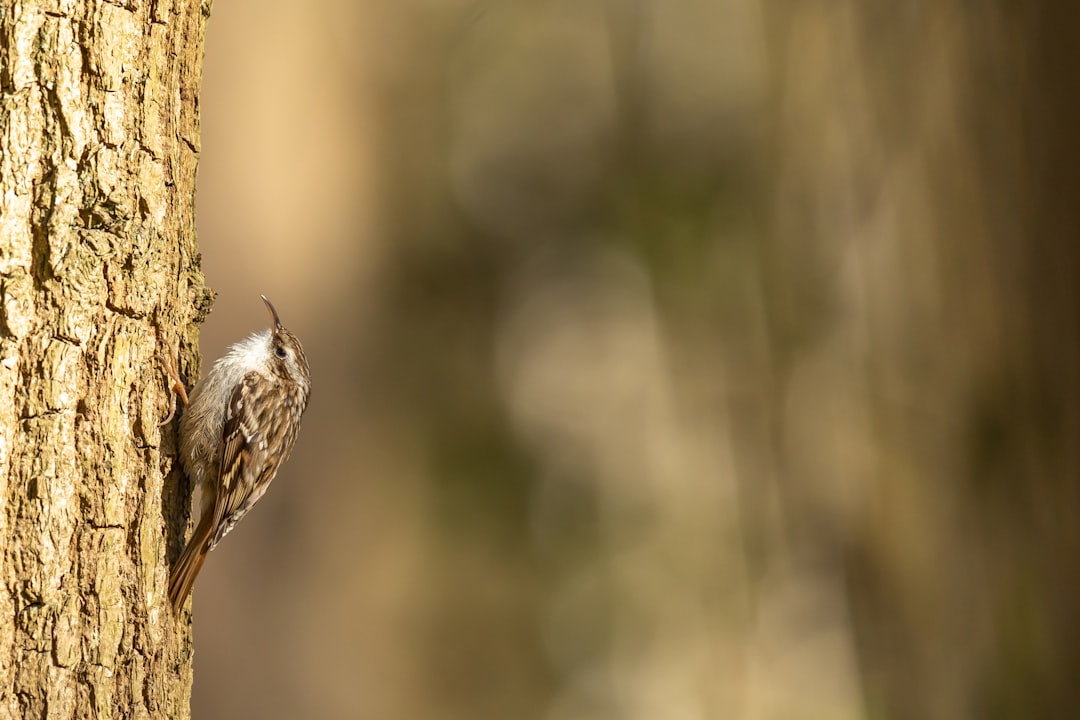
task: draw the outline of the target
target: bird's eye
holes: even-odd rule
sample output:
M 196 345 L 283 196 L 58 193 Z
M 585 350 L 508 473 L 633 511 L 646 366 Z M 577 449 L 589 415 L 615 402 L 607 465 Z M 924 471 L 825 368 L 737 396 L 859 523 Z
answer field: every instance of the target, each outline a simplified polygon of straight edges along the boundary
M 279 346 L 275 348 L 275 355 L 279 358 L 284 360 L 287 356 L 287 352 L 283 346 Z

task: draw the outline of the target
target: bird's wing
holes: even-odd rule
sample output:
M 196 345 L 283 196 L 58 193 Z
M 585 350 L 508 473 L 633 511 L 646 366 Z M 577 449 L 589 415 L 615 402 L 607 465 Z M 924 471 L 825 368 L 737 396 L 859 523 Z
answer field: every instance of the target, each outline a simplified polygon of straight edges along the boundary
M 265 409 L 261 406 L 266 402 L 265 388 L 260 386 L 270 382 L 257 372 L 249 372 L 234 390 L 227 406 L 221 442 L 221 461 L 218 490 L 214 510 L 216 531 L 211 544 L 211 549 L 234 527 L 265 491 L 266 484 L 263 480 L 270 468 L 266 434 L 260 430 Z

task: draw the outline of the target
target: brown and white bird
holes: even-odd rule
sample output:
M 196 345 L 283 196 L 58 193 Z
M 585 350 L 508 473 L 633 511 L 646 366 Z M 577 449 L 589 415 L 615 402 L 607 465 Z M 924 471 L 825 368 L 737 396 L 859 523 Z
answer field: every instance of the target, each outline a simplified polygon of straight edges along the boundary
M 182 607 L 208 554 L 265 493 L 278 470 L 291 453 L 310 394 L 310 371 L 300 340 L 282 325 L 273 304 L 261 295 L 273 321 L 271 327 L 231 346 L 196 386 L 180 422 L 180 454 L 185 473 L 202 492 L 201 515 L 195 531 L 170 574 L 168 593 L 175 613 Z

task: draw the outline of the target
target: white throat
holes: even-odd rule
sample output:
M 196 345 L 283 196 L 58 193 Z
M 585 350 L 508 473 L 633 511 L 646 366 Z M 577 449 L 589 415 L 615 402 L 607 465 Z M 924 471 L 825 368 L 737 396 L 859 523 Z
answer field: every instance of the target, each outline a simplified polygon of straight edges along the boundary
M 227 353 L 228 360 L 241 366 L 245 373 L 251 371 L 266 372 L 266 365 L 270 352 L 269 347 L 271 331 L 267 329 L 253 334 L 230 347 Z

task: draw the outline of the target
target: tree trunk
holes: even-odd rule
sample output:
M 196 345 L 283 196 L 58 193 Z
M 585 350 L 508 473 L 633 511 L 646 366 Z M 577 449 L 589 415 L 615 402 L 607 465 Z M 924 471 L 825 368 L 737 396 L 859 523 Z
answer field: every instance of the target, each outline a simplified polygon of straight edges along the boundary
M 175 621 L 165 598 L 169 564 L 179 552 L 188 510 L 186 485 L 175 464 L 175 425 L 157 426 L 168 413 L 168 388 L 161 360 L 169 348 L 197 369 L 196 328 L 211 303 L 196 256 L 194 195 L 199 143 L 198 95 L 209 1 L 122 2 L 0 0 L 0 545 L 0 718 L 189 717 L 191 646 L 188 624 Z

